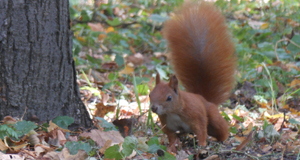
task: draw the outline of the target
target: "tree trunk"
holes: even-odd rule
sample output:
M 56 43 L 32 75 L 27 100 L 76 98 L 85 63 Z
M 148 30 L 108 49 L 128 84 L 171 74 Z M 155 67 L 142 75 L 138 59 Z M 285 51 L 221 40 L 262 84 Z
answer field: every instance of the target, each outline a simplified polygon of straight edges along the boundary
M 0 120 L 7 115 L 18 117 L 20 118 L 25 113 L 24 119 L 28 119 L 35 115 L 42 121 L 48 121 L 60 115 L 65 115 L 73 117 L 77 125 L 87 127 L 92 124 L 85 106 L 80 99 L 80 95 L 76 81 L 76 73 L 72 53 L 72 32 L 70 31 L 69 4 L 68 0 L 0 0 L 0 85 L 1 89 L 0 108 Z

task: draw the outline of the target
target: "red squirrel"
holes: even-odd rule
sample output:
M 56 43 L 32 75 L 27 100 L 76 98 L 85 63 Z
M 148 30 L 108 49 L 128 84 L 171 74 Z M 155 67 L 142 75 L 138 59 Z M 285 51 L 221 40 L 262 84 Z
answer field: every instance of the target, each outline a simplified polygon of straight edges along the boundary
M 213 136 L 219 141 L 223 141 L 227 139 L 229 134 L 228 129 L 228 125 L 219 112 L 218 105 L 224 102 L 229 96 L 231 89 L 233 88 L 235 79 L 234 74 L 236 67 L 236 58 L 234 54 L 234 45 L 225 23 L 225 18 L 218 9 L 211 4 L 206 2 L 197 3 L 189 2 L 185 2 L 179 9 L 171 19 L 164 23 L 163 35 L 166 40 L 171 51 L 170 56 L 171 63 L 174 69 L 175 75 L 173 75 L 168 83 L 161 81 L 158 73 L 156 77 L 156 85 L 150 94 L 151 110 L 159 116 L 162 126 L 165 126 L 162 131 L 168 136 L 169 142 L 168 150 L 176 152 L 175 144 L 179 142 L 178 133 L 182 134 L 194 132 L 200 146 L 206 146 L 207 135 Z M 180 90 L 178 86 L 179 80 L 186 91 Z

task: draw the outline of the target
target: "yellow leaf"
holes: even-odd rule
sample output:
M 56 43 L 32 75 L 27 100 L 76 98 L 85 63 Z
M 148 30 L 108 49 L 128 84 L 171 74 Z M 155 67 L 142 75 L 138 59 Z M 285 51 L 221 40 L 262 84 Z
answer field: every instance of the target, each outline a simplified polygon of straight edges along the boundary
M 114 30 L 114 28 L 110 26 L 110 28 L 109 26 L 106 30 L 106 33 L 113 32 Z
M 118 73 L 121 75 L 122 74 L 129 74 L 134 72 L 134 69 L 131 65 L 127 64 L 126 64 L 124 69 Z
M 300 80 L 299 79 L 295 79 L 291 82 L 290 86 L 293 87 L 300 86 Z
M 278 114 L 266 116 L 264 117 L 276 119 L 282 117 L 284 117 L 284 114 L 282 113 L 280 114 Z M 285 116 L 286 119 L 288 119 L 288 116 Z
M 262 24 L 260 28 L 263 29 L 267 29 L 269 26 L 269 24 L 267 23 L 263 23 L 265 24 Z
M 86 42 L 85 38 L 83 37 L 78 36 L 76 37 L 77 39 L 78 40 L 82 42 Z

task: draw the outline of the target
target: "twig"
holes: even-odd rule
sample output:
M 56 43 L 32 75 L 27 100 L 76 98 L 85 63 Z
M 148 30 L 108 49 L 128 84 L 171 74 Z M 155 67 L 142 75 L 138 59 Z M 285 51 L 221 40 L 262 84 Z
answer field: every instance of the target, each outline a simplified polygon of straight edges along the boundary
M 253 156 L 243 151 L 229 150 L 225 150 L 221 152 L 218 153 L 223 153 L 230 152 L 243 154 L 253 159 L 255 159 L 259 160 L 259 158 L 255 156 Z
M 27 110 L 27 106 L 25 106 L 25 110 L 21 118 L 21 120 L 23 120 L 23 116 L 24 117 Z
M 282 134 L 282 131 L 284 123 L 286 120 L 286 111 L 284 109 L 283 113 L 284 111 L 284 117 L 282 118 L 284 118 L 282 123 L 281 126 L 280 130 L 280 134 Z
M 299 48 L 300 48 L 300 46 L 291 40 L 287 38 L 283 38 L 285 39 L 278 40 L 276 43 L 275 48 L 275 54 L 278 62 L 279 61 L 280 61 L 277 53 L 277 49 L 278 43 L 282 42 L 283 41 L 288 41 Z
M 254 134 L 253 135 L 254 131 L 251 131 L 245 140 L 237 147 L 236 148 L 235 150 L 237 151 L 241 151 L 248 143 L 252 138 Z
M 157 135 L 162 129 L 166 127 L 166 123 L 162 128 L 161 126 L 161 129 L 156 132 L 150 139 Z

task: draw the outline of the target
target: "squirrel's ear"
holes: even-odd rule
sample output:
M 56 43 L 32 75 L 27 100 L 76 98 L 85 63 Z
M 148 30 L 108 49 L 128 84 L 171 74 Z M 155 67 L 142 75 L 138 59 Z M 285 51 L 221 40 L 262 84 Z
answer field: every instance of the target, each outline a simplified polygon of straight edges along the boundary
M 176 94 L 179 92 L 177 92 L 178 90 L 178 80 L 176 76 L 174 75 L 170 77 L 170 79 L 169 86 L 173 89 Z
M 160 76 L 158 72 L 157 71 L 156 80 L 156 85 L 160 83 Z

